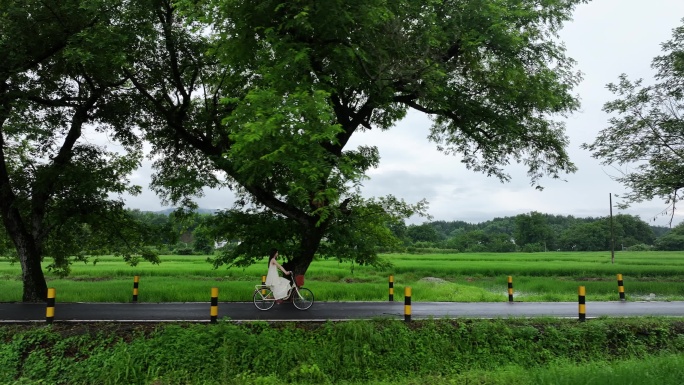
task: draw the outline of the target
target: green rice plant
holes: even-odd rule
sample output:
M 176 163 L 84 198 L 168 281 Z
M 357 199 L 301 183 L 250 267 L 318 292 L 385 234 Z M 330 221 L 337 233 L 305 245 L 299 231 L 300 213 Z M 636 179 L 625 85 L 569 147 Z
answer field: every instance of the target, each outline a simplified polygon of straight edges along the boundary
M 307 273 L 305 286 L 311 289 L 318 301 L 385 301 L 388 296 L 388 277 L 394 276 L 395 300 L 403 299 L 403 287 L 413 287 L 414 301 L 507 301 L 507 276 L 513 276 L 514 301 L 577 301 L 577 287 L 585 285 L 588 301 L 618 301 L 616 274 L 623 274 L 627 300 L 684 300 L 684 252 L 617 252 L 614 265 L 608 252 L 549 252 L 543 253 L 476 253 L 414 255 L 410 254 L 387 254 L 382 256 L 392 266 L 379 268 L 323 259 L 314 261 Z M 144 262 L 134 267 L 125 265 L 118 257 L 107 256 L 92 259 L 90 263 L 72 264 L 72 274 L 64 279 L 46 272 L 47 285 L 57 288 L 57 302 L 127 302 L 131 300 L 133 276 L 140 276 L 139 302 L 207 301 L 211 287 L 219 287 L 221 301 L 249 301 L 255 284 L 259 284 L 266 271 L 266 262 L 245 268 L 213 269 L 204 256 L 161 256 L 161 265 L 152 265 Z M 0 259 L 0 276 L 4 277 L 0 301 L 18 301 L 21 297 L 20 266 Z

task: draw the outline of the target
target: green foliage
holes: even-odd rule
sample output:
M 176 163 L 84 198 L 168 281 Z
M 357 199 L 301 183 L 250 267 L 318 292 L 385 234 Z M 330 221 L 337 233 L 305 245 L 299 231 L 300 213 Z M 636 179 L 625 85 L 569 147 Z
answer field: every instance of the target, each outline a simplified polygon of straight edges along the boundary
M 559 240 L 560 246 L 563 250 L 583 251 L 592 250 L 610 250 L 611 246 L 610 227 L 608 221 L 596 221 L 592 222 L 574 225 L 561 235 Z
M 319 248 L 318 255 L 327 259 L 336 259 L 340 261 L 352 261 L 361 265 L 384 266 L 383 260 L 378 257 L 377 252 L 392 252 L 400 249 L 401 241 L 390 229 L 393 225 L 403 224 L 404 219 L 416 215 L 420 216 L 424 215 L 428 205 L 424 200 L 411 205 L 390 195 L 386 197 L 367 199 L 357 197 L 350 202 L 351 212 L 338 218 L 326 238 Z
M 281 216 L 274 215 L 270 212 L 263 212 L 253 213 L 236 210 L 219 211 L 209 222 L 209 228 L 211 232 L 211 236 L 218 240 L 227 241 L 239 240 L 238 244 L 228 248 L 223 248 L 211 261 L 215 268 L 225 264 L 231 266 L 244 267 L 268 256 L 271 248 L 278 248 L 280 254 L 288 258 L 292 253 L 293 246 L 289 241 L 296 242 L 297 224 Z M 267 238 L 271 242 L 264 242 Z
M 514 236 L 516 244 L 523 248 L 524 251 L 532 252 L 533 251 L 545 251 L 547 245 L 553 249 L 552 245 L 553 241 L 552 236 L 553 234 L 549 225 L 548 225 L 546 216 L 538 212 L 530 212 L 532 213 L 517 215 L 515 221 L 515 231 Z
M 182 226 L 176 220 L 176 216 L 149 212 L 145 212 L 138 210 L 129 210 L 129 213 L 136 222 L 140 223 L 147 233 L 146 239 L 147 241 L 157 245 L 172 245 L 177 243 L 181 232 Z
M 581 0 L 536 2 L 528 1 L 497 4 L 464 3 L 457 6 L 436 2 L 328 2 L 318 3 L 266 1 L 256 6 L 236 1 L 215 0 L 200 2 L 157 3 L 156 16 L 143 22 L 148 32 L 131 52 L 132 59 L 126 71 L 145 103 L 141 124 L 158 157 L 153 185 L 166 200 L 192 206 L 191 198 L 206 186 L 231 188 L 239 196 L 235 208 L 224 216 L 227 237 L 240 245 L 212 261 L 243 266 L 261 258 L 270 247 L 280 247 L 294 269 L 304 273 L 317 254 L 373 264 L 378 250 L 394 248 L 398 241 L 379 224 L 395 226 L 398 202 L 393 196 L 370 202 L 360 199 L 360 186 L 368 171 L 380 164 L 376 147 L 347 148 L 351 135 L 366 130 L 388 130 L 412 109 L 434 116 L 430 137 L 442 151 L 461 155 L 466 167 L 506 181 L 509 177 L 502 168 L 513 160 L 526 165 L 533 185 L 546 175 L 556 177 L 575 170 L 566 153 L 567 140 L 561 123 L 552 120 L 554 115 L 572 112 L 579 106 L 570 89 L 580 81 L 555 34 Z M 409 210 L 416 214 L 425 203 L 418 202 Z M 256 229 L 257 223 L 272 231 Z
M 684 224 L 680 224 L 675 226 L 672 230 L 661 237 L 657 239 L 655 246 L 659 250 L 684 250 Z
M 657 83 L 645 87 L 640 79 L 632 81 L 624 73 L 619 77 L 618 82 L 609 84 L 608 88 L 617 98 L 605 104 L 603 110 L 612 115 L 609 121 L 610 125 L 601 131 L 593 143 L 582 146 L 593 152 L 593 157 L 602 159 L 603 164 L 621 166 L 620 173 L 614 178 L 630 190 L 623 198 L 622 206 L 658 197 L 666 201 L 670 206 L 663 213 L 674 215 L 675 205 L 679 198 L 680 189 L 684 186 L 681 177 L 683 173 L 681 152 L 684 146 L 682 111 L 682 102 L 684 98 L 684 68 L 682 59 L 684 50 L 684 27 L 674 28 L 672 39 L 662 44 L 663 55 L 653 59 L 652 66 L 657 72 L 655 76 Z
M 191 248 L 180 246 L 174 250 L 174 254 L 179 255 L 193 255 L 193 249 Z
M 651 245 L 641 244 L 635 244 L 637 245 L 633 245 L 626 248 L 626 251 L 648 251 L 655 250 L 655 247 Z
M 425 201 L 412 205 L 390 196 L 377 199 L 365 199 L 358 197 L 348 200 L 346 213 L 337 214 L 330 218 L 331 226 L 325 233 L 325 239 L 319 246 L 316 254 L 318 258 L 328 259 L 332 258 L 342 261 L 351 261 L 363 265 L 382 266 L 382 261 L 377 258 L 378 251 L 395 251 L 401 243 L 389 228 L 394 224 L 403 223 L 403 219 L 417 213 L 422 214 L 425 210 Z M 209 220 L 208 225 L 211 236 L 218 240 L 241 240 L 238 245 L 223 250 L 211 260 L 215 267 L 225 264 L 230 266 L 245 267 L 266 257 L 272 247 L 276 247 L 285 258 L 294 259 L 301 251 L 302 237 L 307 235 L 301 231 L 301 224 L 294 220 L 268 211 L 250 210 L 244 211 L 230 210 L 220 212 Z
M 116 218 L 109 223 L 103 222 L 119 216 L 123 205 L 120 196 L 125 193 L 138 194 L 141 188 L 130 184 L 128 176 L 137 167 L 142 156 L 142 145 L 134 130 L 134 99 L 129 97 L 124 75 L 116 69 L 124 62 L 122 53 L 136 38 L 136 23 L 131 20 L 132 10 L 123 3 L 94 0 L 47 3 L 40 1 L 7 1 L 2 2 L 0 48 L 5 59 L 0 66 L 0 83 L 7 85 L 0 90 L 0 210 L 7 235 L 17 247 L 18 259 L 26 272 L 24 301 L 42 301 L 45 297 L 45 281 L 39 264 L 44 257 L 52 257 L 51 268 L 67 275 L 72 259 L 81 259 L 97 243 L 93 239 L 103 227 L 121 225 Z M 94 144 L 88 136 L 94 133 L 105 134 L 118 148 L 114 150 Z
M 4 228 L 5 227 L 0 227 L 0 258 L 4 257 L 10 260 L 18 260 L 17 257 L 16 250 L 12 241 L 8 236 Z
M 576 224 L 562 233 L 559 242 L 560 248 L 564 250 L 611 250 L 612 247 L 611 240 L 615 239 L 615 249 L 621 249 L 626 248 L 640 243 L 653 245 L 655 238 L 652 229 L 644 222 L 636 217 L 628 215 L 618 215 L 613 218 L 612 226 L 610 218 L 603 218 L 590 222 Z
M 214 249 L 214 238 L 211 237 L 211 232 L 206 225 L 201 225 L 193 231 L 193 251 L 199 253 L 207 255 L 213 253 Z
M 0 381 L 43 381 L 56 384 L 68 383 L 99 384 L 144 383 L 174 384 L 181 383 L 263 383 L 324 384 L 386 381 L 435 376 L 456 377 L 500 370 L 505 367 L 522 369 L 535 376 L 544 374 L 542 368 L 599 363 L 614 365 L 629 359 L 644 359 L 657 362 L 656 354 L 683 354 L 680 321 L 652 319 L 601 319 L 579 324 L 568 320 L 535 319 L 531 320 L 431 320 L 411 323 L 383 320 L 317 324 L 220 323 L 216 325 L 185 324 L 158 326 L 153 329 L 134 326 L 127 329 L 114 325 L 66 327 L 33 327 L 3 326 L 0 331 L 3 342 L 0 349 Z
M 412 242 L 406 234 L 404 242 L 410 252 L 425 248 L 438 248 L 463 252 L 513 252 L 517 251 L 538 252 L 551 250 L 566 251 L 595 251 L 611 249 L 611 239 L 615 238 L 615 249 L 627 249 L 637 244 L 653 245 L 656 238 L 655 231 L 662 235 L 661 229 L 655 229 L 636 216 L 620 214 L 613 216 L 611 229 L 611 218 L 582 218 L 545 214 L 534 212 L 513 217 L 496 218 L 482 223 L 472 224 L 459 221 L 445 221 L 427 222 L 419 226 L 412 225 L 415 229 L 429 227 L 443 240 L 439 242 Z
M 512 242 L 510 235 L 505 234 L 487 233 L 482 230 L 475 230 L 471 231 L 460 231 L 454 232 L 452 237 L 442 243 L 448 249 L 454 249 L 463 252 L 511 252 L 517 250 L 516 244 Z
M 427 223 L 419 225 L 409 225 L 407 229 L 407 236 L 414 242 L 437 242 L 440 238 L 435 227 Z

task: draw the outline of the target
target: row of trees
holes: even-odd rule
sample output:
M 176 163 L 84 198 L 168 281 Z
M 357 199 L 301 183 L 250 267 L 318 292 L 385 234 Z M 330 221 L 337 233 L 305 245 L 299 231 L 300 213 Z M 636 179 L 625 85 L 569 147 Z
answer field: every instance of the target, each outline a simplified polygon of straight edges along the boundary
M 394 247 L 380 249 L 386 252 L 421 252 L 434 249 L 444 249 L 450 252 L 495 252 L 582 251 L 608 251 L 613 247 L 617 250 L 684 250 L 684 224 L 674 227 L 651 226 L 637 217 L 629 215 L 616 215 L 612 220 L 608 217 L 586 218 L 532 212 L 511 217 L 496 218 L 479 223 L 470 223 L 462 221 L 434 221 L 407 225 L 401 222 L 387 224 L 387 228 L 398 240 Z M 210 210 L 199 210 L 191 214 L 170 211 L 160 212 L 143 212 L 132 209 L 129 214 L 137 224 L 137 228 L 145 231 L 147 242 L 145 246 L 147 251 L 153 250 L 155 254 L 168 254 L 187 255 L 192 254 L 209 255 L 220 259 L 220 253 L 234 248 L 242 241 L 229 232 L 224 234 L 222 220 Z M 116 243 L 111 247 L 101 244 L 98 248 L 81 250 L 81 254 L 93 256 L 116 253 Z M 95 244 L 82 233 L 86 244 Z M 5 254 L 0 247 L 0 256 Z M 93 234 L 87 237 L 97 237 Z
M 511 217 L 496 218 L 479 223 L 469 223 L 462 221 L 434 221 L 407 225 L 402 221 L 385 224 L 388 230 L 398 241 L 391 247 L 379 248 L 386 252 L 418 252 L 425 249 L 445 249 L 451 252 L 485 252 L 591 251 L 610 251 L 613 238 L 615 250 L 684 250 L 684 242 L 680 242 L 679 237 L 684 234 L 684 224 L 671 229 L 667 227 L 651 226 L 637 217 L 629 215 L 616 215 L 611 222 L 609 217 L 596 218 L 592 217 L 581 218 L 532 212 Z M 224 231 L 221 216 L 205 210 L 200 210 L 190 215 L 179 215 L 173 212 L 141 212 L 134 209 L 130 213 L 150 232 L 155 234 L 154 238 L 158 242 L 147 245 L 162 254 L 193 254 L 214 255 L 217 259 L 221 258 L 220 253 L 235 248 L 242 240 L 233 233 Z
M 571 90 L 580 80 L 556 35 L 580 0 L 507 0 L 501 3 L 482 1 L 262 1 L 257 4 L 228 0 L 0 0 L 0 149 L 0 212 L 6 238 L 2 244 L 16 251 L 22 269 L 23 301 L 44 301 L 47 289 L 41 263 L 46 256 L 52 258 L 51 268 L 67 272 L 74 259 L 84 258 L 83 248 L 109 247 L 133 264 L 140 256 L 156 263 L 156 254 L 148 250 L 153 233 L 125 209 L 121 194 L 141 191 L 128 178 L 146 154 L 155 160 L 152 186 L 164 203 L 194 208 L 192 200 L 206 187 L 230 187 L 238 197 L 235 206 L 212 217 L 212 230 L 242 241 L 215 258 L 214 265 L 245 266 L 264 256 L 275 245 L 289 260 L 285 267 L 303 274 L 316 255 L 366 263 L 376 263 L 377 250 L 401 244 L 391 229 L 400 227 L 406 217 L 424 213 L 426 202 L 407 203 L 393 197 L 363 198 L 358 189 L 368 171 L 379 164 L 378 150 L 372 146 L 346 147 L 353 135 L 364 130 L 388 130 L 411 109 L 431 115 L 430 138 L 442 152 L 459 155 L 467 168 L 507 181 L 509 176 L 502 167 L 513 162 L 526 165 L 532 184 L 538 187 L 542 176 L 557 178 L 576 169 L 567 156 L 564 129 L 553 117 L 574 112 L 580 105 Z M 611 88 L 621 98 L 605 106 L 607 111 L 619 114 L 588 149 L 609 163 L 649 160 L 620 180 L 634 190 L 631 200 L 661 196 L 674 203 L 680 188 L 681 120 L 683 30 L 677 30 L 674 39 L 663 47 L 670 52 L 654 62 L 663 85 L 643 88 L 625 79 Z M 97 136 L 119 145 L 115 150 L 94 143 Z M 153 150 L 143 155 L 144 143 Z
M 491 252 L 534 251 L 608 251 L 614 246 L 616 250 L 645 249 L 684 250 L 684 243 L 673 242 L 676 235 L 684 229 L 678 226 L 673 229 L 651 226 L 637 217 L 628 215 L 616 215 L 611 222 L 609 217 L 597 218 L 580 218 L 531 212 L 513 217 L 496 218 L 492 220 L 476 224 L 459 221 L 439 221 L 394 228 L 395 234 L 404 240 L 404 245 L 410 248 L 433 248 L 455 250 L 466 252 L 486 251 Z
M 103 234 L 91 230 L 89 224 L 84 224 L 73 233 L 69 235 L 69 239 L 77 240 L 80 245 L 69 250 L 73 254 L 66 265 L 60 266 L 53 264 L 48 265 L 48 269 L 57 275 L 66 276 L 70 273 L 70 264 L 76 261 L 89 262 L 96 262 L 99 255 L 122 255 L 125 261 L 132 265 L 137 265 L 143 258 L 157 264 L 159 254 L 187 255 L 196 254 L 209 255 L 214 254 L 217 244 L 226 243 L 226 236 L 217 236 L 214 229 L 215 217 L 213 211 L 201 210 L 191 213 L 171 210 L 162 212 L 153 212 L 125 209 L 122 213 L 129 227 L 139 236 L 135 239 L 138 243 L 134 249 L 125 244 L 132 234 L 122 237 L 116 235 L 103 238 Z M 18 254 L 6 232 L 0 228 L 0 257 L 7 257 L 14 261 L 18 260 Z
M 303 274 L 316 254 L 373 264 L 378 247 L 391 247 L 397 241 L 386 226 L 425 210 L 425 202 L 407 203 L 392 197 L 364 199 L 358 189 L 368 170 L 378 165 L 379 157 L 375 147 L 346 148 L 351 136 L 363 130 L 389 130 L 410 108 L 432 116 L 431 139 L 445 152 L 461 155 L 467 167 L 505 180 L 509 179 L 502 166 L 516 161 L 527 165 L 534 185 L 545 175 L 556 177 L 575 170 L 566 153 L 567 139 L 553 116 L 577 110 L 578 102 L 570 89 L 580 81 L 556 36 L 579 0 L 510 1 L 500 4 L 478 1 L 262 1 L 257 4 L 228 0 L 189 1 L 183 0 L 0 0 L 0 53 L 0 212 L 5 232 L 21 263 L 24 301 L 44 301 L 47 289 L 40 263 L 46 255 L 54 260 L 54 268 L 66 269 L 81 248 L 83 234 L 98 233 L 100 239 L 120 246 L 119 253 L 130 260 L 137 254 L 154 261 L 154 254 L 145 252 L 146 235 L 124 209 L 120 194 L 140 191 L 128 178 L 142 160 L 144 142 L 149 144 L 156 172 L 151 184 L 164 202 L 193 208 L 192 199 L 206 187 L 230 187 L 238 196 L 236 207 L 216 216 L 217 228 L 243 241 L 216 259 L 215 264 L 247 265 L 276 245 L 289 260 L 287 268 Z M 116 150 L 94 144 L 96 135 L 118 144 Z

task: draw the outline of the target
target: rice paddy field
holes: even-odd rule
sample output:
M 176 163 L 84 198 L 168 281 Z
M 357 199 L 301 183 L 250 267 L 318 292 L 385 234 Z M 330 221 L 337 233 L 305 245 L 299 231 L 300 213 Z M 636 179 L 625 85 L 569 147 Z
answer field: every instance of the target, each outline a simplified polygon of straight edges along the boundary
M 388 298 L 389 277 L 393 276 L 395 300 L 402 300 L 404 287 L 411 286 L 413 301 L 491 302 L 508 300 L 507 284 L 509 275 L 513 280 L 514 300 L 523 302 L 554 301 L 576 301 L 578 286 L 585 286 L 587 301 L 610 301 L 619 299 L 617 274 L 622 274 L 626 301 L 655 300 L 684 300 L 684 252 L 617 252 L 613 263 L 609 252 L 548 252 L 539 253 L 386 254 L 382 256 L 392 266 L 380 268 L 330 260 L 315 260 L 306 275 L 305 286 L 314 291 L 317 301 L 382 301 Z M 161 256 L 162 264 L 154 265 L 144 262 L 136 266 L 128 266 L 119 257 L 95 257 L 88 263 L 73 264 L 71 275 L 61 278 L 46 271 L 47 286 L 56 288 L 58 302 L 131 302 L 134 275 L 140 276 L 138 302 L 184 302 L 207 301 L 212 287 L 219 287 L 219 301 L 250 301 L 252 291 L 266 273 L 266 260 L 246 268 L 213 268 L 205 256 Z M 22 288 L 20 265 L 3 258 L 0 262 L 0 302 L 20 301 Z

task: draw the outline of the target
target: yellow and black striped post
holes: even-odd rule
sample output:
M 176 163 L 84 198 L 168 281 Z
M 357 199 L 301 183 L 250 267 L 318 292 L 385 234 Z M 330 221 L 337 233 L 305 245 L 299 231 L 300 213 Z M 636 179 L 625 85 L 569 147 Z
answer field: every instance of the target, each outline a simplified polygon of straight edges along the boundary
M 139 276 L 135 275 L 137 276 L 134 276 L 133 293 L 132 301 L 133 303 L 137 303 L 138 300 Z
M 261 284 L 263 286 L 265 286 L 266 282 L 266 276 L 264 275 L 262 275 L 262 279 Z M 266 295 L 266 289 L 262 289 L 261 292 L 262 295 Z
M 508 301 L 512 303 L 513 301 L 513 289 L 512 276 L 508 276 Z
M 46 321 L 47 325 L 52 323 L 54 319 L 55 309 L 54 310 L 55 304 L 55 300 L 56 292 L 55 288 L 48 288 L 47 298 L 46 317 Z
M 411 321 L 411 287 L 407 287 L 406 286 L 404 295 L 405 301 L 404 311 L 405 319 L 406 323 Z
M 578 292 L 579 312 L 579 321 L 583 323 L 586 319 L 586 312 L 585 287 L 583 286 L 579 286 Z
M 217 322 L 218 310 L 218 288 L 216 287 L 212 287 L 211 292 L 211 309 L 210 314 L 211 318 L 210 319 L 211 323 L 215 323 Z
M 390 275 L 389 278 L 389 301 L 392 302 L 394 301 L 394 279 L 393 275 Z
M 622 274 L 617 274 L 618 288 L 619 293 L 619 297 L 621 301 L 625 301 L 625 293 L 624 289 L 623 278 Z

